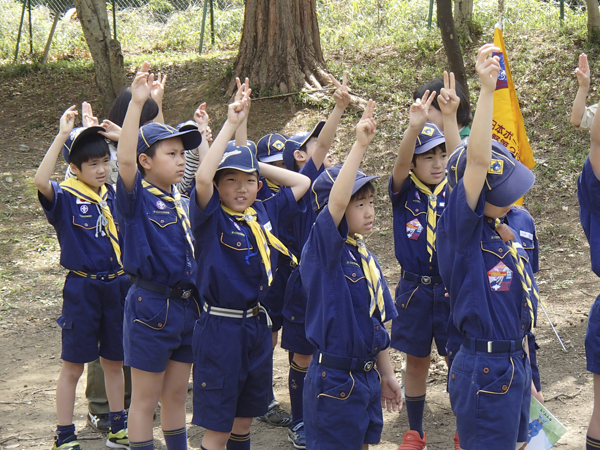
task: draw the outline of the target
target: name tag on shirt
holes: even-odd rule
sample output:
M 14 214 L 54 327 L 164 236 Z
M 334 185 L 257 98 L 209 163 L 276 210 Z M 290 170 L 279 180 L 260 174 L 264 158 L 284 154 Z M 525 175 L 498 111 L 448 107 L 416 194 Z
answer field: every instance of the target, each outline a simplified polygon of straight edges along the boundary
M 534 237 L 533 234 L 526 231 L 520 230 L 520 236 L 527 239 L 532 240 L 533 240 Z

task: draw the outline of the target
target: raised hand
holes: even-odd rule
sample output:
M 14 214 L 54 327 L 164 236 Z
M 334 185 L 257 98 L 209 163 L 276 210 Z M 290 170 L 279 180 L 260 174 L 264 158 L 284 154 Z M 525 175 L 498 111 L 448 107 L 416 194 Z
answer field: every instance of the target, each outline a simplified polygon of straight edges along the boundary
M 99 123 L 97 117 L 94 117 L 93 114 L 91 105 L 87 102 L 82 102 L 82 123 L 83 127 L 98 126 Z
M 481 89 L 495 90 L 498 77 L 501 68 L 498 56 L 492 56 L 492 53 L 501 51 L 501 49 L 493 44 L 486 44 L 479 49 L 476 65 L 476 69 L 480 77 Z
M 151 95 L 154 100 L 159 103 L 162 102 L 163 96 L 164 98 L 165 87 L 167 75 L 162 76 L 162 75 L 159 71 L 157 79 L 152 82 Z
M 207 129 L 209 121 L 209 117 L 206 111 L 206 102 L 202 102 L 196 110 L 193 117 L 198 126 L 199 131 L 203 131 Z
M 238 126 L 248 117 L 250 106 L 250 101 L 251 89 L 247 87 L 246 83 L 248 80 L 247 78 L 245 83 L 240 84 L 238 79 L 238 90 L 235 97 L 235 101 L 228 106 L 228 122 Z
M 74 127 L 75 117 L 79 114 L 76 110 L 76 105 L 73 105 L 67 109 L 63 114 L 60 119 L 59 134 L 68 135 Z
M 360 145 L 367 146 L 372 142 L 375 136 L 376 132 L 376 124 L 373 115 L 376 104 L 373 100 L 369 100 L 361 118 L 359 122 L 356 127 L 357 141 Z
M 106 119 L 100 125 L 106 130 L 103 132 L 98 132 L 103 136 L 115 142 L 119 141 L 121 133 L 121 127 L 114 123 Z
M 154 74 L 149 74 L 149 70 L 150 66 L 149 62 L 144 62 L 141 68 L 136 74 L 131 86 L 132 96 L 132 101 L 141 105 L 143 105 L 147 100 L 151 92 L 154 81 Z
M 575 69 L 576 76 L 580 87 L 589 88 L 590 84 L 590 70 L 586 53 L 579 54 L 579 67 Z
M 344 71 L 342 84 L 339 83 L 334 76 L 330 74 L 330 78 L 336 89 L 333 95 L 335 101 L 337 106 L 345 109 L 349 104 L 351 100 L 347 83 L 347 73 L 348 72 Z
M 431 94 L 429 90 L 426 90 L 422 98 L 417 98 L 410 108 L 409 113 L 409 123 L 411 127 L 415 127 L 420 131 L 427 121 L 428 119 L 428 113 L 432 102 L 436 95 L 435 91 L 431 92 Z
M 443 115 L 455 115 L 460 105 L 460 99 L 456 93 L 456 85 L 454 73 L 450 72 L 444 71 L 444 87 L 440 90 L 440 94 L 438 97 L 438 104 Z

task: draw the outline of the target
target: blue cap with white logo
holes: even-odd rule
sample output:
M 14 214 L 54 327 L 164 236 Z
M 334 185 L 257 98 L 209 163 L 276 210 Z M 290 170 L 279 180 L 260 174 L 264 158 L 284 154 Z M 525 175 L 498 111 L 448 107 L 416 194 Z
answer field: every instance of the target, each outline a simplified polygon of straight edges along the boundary
M 192 150 L 200 146 L 202 140 L 202 136 L 196 127 L 183 129 L 179 131 L 168 125 L 160 123 L 152 122 L 140 127 L 138 138 L 137 153 L 140 154 L 146 152 L 152 145 L 161 140 L 177 137 L 181 139 L 185 150 Z
M 443 133 L 437 125 L 431 122 L 427 122 L 422 129 L 419 134 L 417 138 L 414 154 L 417 155 L 422 154 L 440 145 L 445 143 L 445 137 Z
M 261 138 L 258 143 L 257 148 L 257 159 L 260 161 L 265 163 L 283 160 L 283 151 L 288 137 L 278 133 L 271 133 Z
M 259 167 L 255 152 L 248 146 L 237 146 L 234 141 L 230 141 L 227 146 L 217 170 L 234 169 L 248 173 L 255 172 L 259 175 Z
M 285 165 L 288 170 L 294 170 L 294 152 L 304 146 L 309 139 L 313 137 L 318 137 L 322 129 L 326 122 L 321 120 L 310 132 L 301 132 L 289 138 L 285 143 L 283 154 L 283 160 Z

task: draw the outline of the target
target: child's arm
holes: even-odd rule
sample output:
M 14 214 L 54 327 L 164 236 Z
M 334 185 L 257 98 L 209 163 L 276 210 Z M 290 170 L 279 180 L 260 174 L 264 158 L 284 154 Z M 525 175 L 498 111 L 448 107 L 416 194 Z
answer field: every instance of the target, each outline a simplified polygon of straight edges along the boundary
M 479 49 L 476 67 L 480 77 L 481 86 L 480 93 L 467 148 L 467 161 L 463 180 L 467 203 L 471 209 L 475 210 L 483 188 L 491 161 L 492 133 L 493 97 L 500 68 L 499 59 L 491 56 L 493 52 L 499 52 L 500 48 L 496 47 L 492 44 L 486 44 Z
M 281 186 L 286 186 L 290 187 L 296 201 L 300 200 L 308 190 L 311 184 L 311 180 L 306 176 L 296 172 L 291 171 L 268 164 L 259 162 L 260 172 L 261 176 Z
M 416 144 L 417 138 L 428 118 L 428 111 L 432 102 L 436 95 L 435 91 L 430 94 L 428 90 L 424 92 L 423 99 L 417 99 L 411 106 L 409 114 L 409 127 L 405 132 L 399 147 L 398 153 L 393 170 L 392 178 L 392 192 L 398 192 L 408 177 Z
M 579 85 L 579 88 L 574 102 L 570 122 L 576 127 L 580 127 L 585 110 L 585 104 L 590 84 L 590 71 L 587 56 L 584 52 L 579 57 L 579 66 L 575 71 Z
M 316 147 L 312 157 L 313 162 L 317 169 L 320 169 L 322 164 L 330 149 L 334 139 L 335 133 L 345 109 L 349 104 L 351 100 L 347 84 L 347 72 L 343 71 L 343 83 L 341 85 L 331 74 L 330 77 L 336 89 L 333 95 L 336 105 L 334 109 L 329 116 L 318 137 Z
M 248 89 L 244 94 L 241 101 L 230 104 L 228 110 L 228 118 L 206 155 L 203 159 L 196 174 L 196 199 L 197 205 L 204 211 L 213 195 L 214 189 L 213 180 L 228 143 L 231 137 L 246 117 L 249 111 L 249 105 L 247 100 L 252 90 Z
M 166 74 L 163 78 L 161 73 L 159 71 L 157 80 L 153 81 L 152 85 L 152 89 L 150 94 L 153 100 L 158 104 L 159 110 L 158 115 L 154 118 L 153 122 L 160 123 L 164 123 L 163 106 L 163 100 L 167 76 Z
M 59 132 L 46 153 L 36 173 L 34 181 L 39 192 L 49 201 L 53 201 L 54 197 L 54 191 L 50 179 L 55 167 L 57 159 L 61 152 L 63 146 L 69 136 L 69 134 L 73 128 L 75 117 L 77 113 L 75 104 L 65 111 L 60 120 L 60 125 Z
M 388 412 L 395 411 L 401 411 L 403 402 L 402 401 L 402 393 L 401 388 L 395 376 L 394 370 L 389 355 L 389 348 L 380 352 L 377 356 L 377 368 L 380 373 L 381 379 L 381 399 L 382 407 L 387 407 Z
M 243 121 L 237 129 L 235 133 L 235 146 L 248 146 L 248 138 L 247 127 L 248 117 L 247 115 Z M 235 98 L 235 102 L 240 102 L 244 96 L 245 91 L 249 89 L 249 80 L 247 77 L 242 85 L 240 78 L 236 77 L 236 81 L 238 88 Z M 248 106 L 250 109 L 250 97 L 248 97 Z
M 359 167 L 368 146 L 375 137 L 376 129 L 376 124 L 373 118 L 375 103 L 373 100 L 369 100 L 366 108 L 361 119 L 357 125 L 356 130 L 357 138 L 336 179 L 330 193 L 328 205 L 329 205 L 329 211 L 336 226 L 339 226 L 350 200 L 353 187 Z
M 592 168 L 596 177 L 600 180 L 600 117 L 599 119 L 600 114 L 596 114 L 593 119 L 592 126 L 590 132 L 591 140 L 589 158 Z
M 144 62 L 140 70 L 136 75 L 131 87 L 132 94 L 132 98 L 129 104 L 122 128 L 122 133 L 117 148 L 117 156 L 119 172 L 123 185 L 127 191 L 132 192 L 137 174 L 137 159 L 138 161 L 137 149 L 139 122 L 143 107 L 150 93 L 154 79 L 154 74 L 148 74 L 150 63 Z
M 438 98 L 438 104 L 443 116 L 444 128 L 444 132 L 447 154 L 449 157 L 452 153 L 461 142 L 457 119 L 457 113 L 460 103 L 460 99 L 456 94 L 456 88 L 455 77 L 452 71 L 448 76 L 448 72 L 444 71 L 444 88 L 441 89 Z

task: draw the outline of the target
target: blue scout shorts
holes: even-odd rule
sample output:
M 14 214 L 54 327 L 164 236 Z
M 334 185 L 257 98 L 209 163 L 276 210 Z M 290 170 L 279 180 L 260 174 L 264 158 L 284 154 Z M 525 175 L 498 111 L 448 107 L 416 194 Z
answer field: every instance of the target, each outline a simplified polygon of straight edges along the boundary
M 307 448 L 311 450 L 361 450 L 364 444 L 376 444 L 380 441 L 383 425 L 380 376 L 376 369 L 366 372 L 350 372 L 323 366 L 312 359 L 306 376 L 303 396 L 304 404 L 304 420 Z
M 123 343 L 125 354 L 124 364 L 139 370 L 158 373 L 165 371 L 169 360 L 185 363 L 193 363 L 192 346 L 192 336 L 195 322 L 199 317 L 200 309 L 197 299 L 193 296 L 183 299 L 168 298 L 161 294 L 155 293 L 134 285 L 129 290 L 125 303 L 125 318 L 123 324 Z
M 312 355 L 315 349 L 306 338 L 305 323 L 306 306 L 307 304 L 306 294 L 301 281 L 299 269 L 295 269 L 291 274 L 288 280 L 285 295 L 285 300 L 283 312 L 283 329 L 281 343 L 281 347 L 293 353 L 304 355 Z
M 273 366 L 271 329 L 268 328 L 264 314 L 249 318 L 234 318 L 215 316 L 204 312 L 195 325 L 193 341 L 194 361 L 193 415 L 192 423 L 210 430 L 220 432 L 231 432 L 235 417 L 257 417 L 267 413 L 271 395 L 272 372 Z
M 585 345 L 587 365 L 587 370 L 595 374 L 600 375 L 600 296 L 598 296 L 592 305 L 589 314 L 585 340 Z
M 491 353 L 469 350 L 462 345 L 452 364 L 448 385 L 452 409 L 457 419 L 457 428 L 461 447 L 469 450 L 514 449 L 517 442 L 527 442 L 531 392 L 531 368 L 525 351 L 521 350 L 504 353 Z
M 443 284 L 425 285 L 401 279 L 396 288 L 395 302 L 398 315 L 392 322 L 391 347 L 415 357 L 425 357 L 430 356 L 432 341 L 435 340 L 438 353 L 442 356 L 446 356 L 446 342 L 448 338 L 447 328 L 450 311 L 449 298 L 444 296 L 446 292 Z
M 124 275 L 105 281 L 98 279 L 85 278 L 71 272 L 66 277 L 63 293 L 63 301 L 62 316 L 56 320 L 62 330 L 62 350 L 61 359 L 73 363 L 86 363 L 96 360 L 99 356 L 112 361 L 123 361 L 123 302 L 130 285 L 128 277 Z

